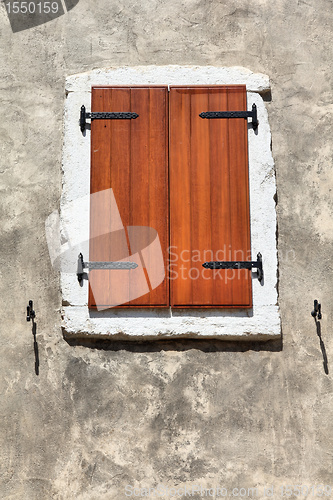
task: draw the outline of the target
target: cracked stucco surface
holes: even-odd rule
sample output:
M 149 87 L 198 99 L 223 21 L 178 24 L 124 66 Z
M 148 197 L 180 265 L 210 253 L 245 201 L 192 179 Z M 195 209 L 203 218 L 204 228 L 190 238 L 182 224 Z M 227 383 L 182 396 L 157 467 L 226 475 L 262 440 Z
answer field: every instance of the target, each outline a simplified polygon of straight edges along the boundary
M 1 233 L 0 243 L 2 316 L 1 327 L 1 370 L 0 497 L 14 499 L 123 499 L 126 484 L 145 486 L 199 484 L 203 486 L 257 487 L 263 500 L 263 486 L 294 484 L 328 484 L 332 481 L 333 409 L 332 355 L 332 255 L 333 231 L 332 184 L 332 4 L 330 0 L 285 1 L 251 0 L 211 1 L 137 1 L 82 0 L 67 14 L 47 24 L 12 34 L 2 2 L 0 8 L 2 54 L 0 59 L 1 127 L 0 187 Z M 64 89 L 66 76 L 106 67 L 173 64 L 184 65 L 241 66 L 270 77 L 272 98 L 265 97 L 272 137 L 272 147 L 277 179 L 279 299 L 284 340 L 245 345 L 219 341 L 179 341 L 148 343 L 66 341 L 62 336 L 60 280 L 49 259 L 44 228 L 45 219 L 60 204 Z M 35 372 L 35 354 L 31 325 L 25 321 L 25 309 L 29 299 L 33 299 L 36 312 L 39 376 Z M 323 316 L 319 330 L 310 314 L 314 299 L 321 300 Z

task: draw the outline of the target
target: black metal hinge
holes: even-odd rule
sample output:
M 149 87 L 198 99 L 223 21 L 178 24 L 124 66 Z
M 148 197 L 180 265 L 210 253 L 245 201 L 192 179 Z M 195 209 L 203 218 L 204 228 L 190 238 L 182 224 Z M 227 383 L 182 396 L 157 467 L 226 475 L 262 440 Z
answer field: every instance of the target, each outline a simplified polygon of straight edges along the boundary
M 257 253 L 257 261 L 219 261 L 205 262 L 202 266 L 207 269 L 250 269 L 257 268 L 258 279 L 260 283 L 263 278 L 263 272 L 262 257 L 261 253 Z
M 86 125 L 86 119 L 92 119 L 90 120 L 101 119 L 136 119 L 139 115 L 133 112 L 86 112 L 86 108 L 82 104 L 80 114 L 80 126 L 81 132 L 84 132 Z
M 254 103 L 252 106 L 252 111 L 221 111 L 203 112 L 198 115 L 204 119 L 209 119 L 230 118 L 252 118 L 252 126 L 255 131 L 258 127 L 259 123 L 257 117 L 257 108 Z
M 78 257 L 77 270 L 77 277 L 80 284 L 82 283 L 84 273 L 84 269 L 101 270 L 128 270 L 137 268 L 138 264 L 131 262 L 112 261 L 106 262 L 99 261 L 97 262 L 84 262 L 82 253 L 80 253 Z

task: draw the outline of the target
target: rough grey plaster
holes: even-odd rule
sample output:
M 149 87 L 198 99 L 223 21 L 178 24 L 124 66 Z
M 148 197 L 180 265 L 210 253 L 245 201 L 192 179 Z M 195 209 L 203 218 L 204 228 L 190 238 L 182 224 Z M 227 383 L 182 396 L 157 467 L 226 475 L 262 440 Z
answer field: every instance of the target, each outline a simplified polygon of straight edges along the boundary
M 332 479 L 333 414 L 332 359 L 332 183 L 332 3 L 328 0 L 305 1 L 231 0 L 227 2 L 205 1 L 82 1 L 66 15 L 41 26 L 12 34 L 4 9 L 0 4 L 0 27 L 2 54 L 0 63 L 1 125 L 0 189 L 1 225 L 1 294 L 2 298 L 0 408 L 1 497 L 13 499 L 124 499 L 124 485 L 186 484 L 221 485 L 229 488 L 258 486 L 260 499 L 265 485 L 330 483 Z M 142 64 L 180 64 L 242 66 L 270 76 L 272 100 L 266 103 L 272 132 L 272 144 L 277 176 L 279 247 L 279 300 L 283 330 L 283 344 L 235 345 L 215 341 L 147 344 L 70 344 L 63 339 L 61 331 L 59 277 L 50 265 L 44 230 L 45 219 L 59 204 L 61 181 L 62 116 L 65 76 L 96 68 Z M 25 322 L 25 306 L 33 298 L 37 314 L 37 337 L 40 365 L 37 377 L 31 325 Z M 322 301 L 321 344 L 311 313 L 314 297 Z M 328 363 L 325 374 L 322 351 L 326 352 Z

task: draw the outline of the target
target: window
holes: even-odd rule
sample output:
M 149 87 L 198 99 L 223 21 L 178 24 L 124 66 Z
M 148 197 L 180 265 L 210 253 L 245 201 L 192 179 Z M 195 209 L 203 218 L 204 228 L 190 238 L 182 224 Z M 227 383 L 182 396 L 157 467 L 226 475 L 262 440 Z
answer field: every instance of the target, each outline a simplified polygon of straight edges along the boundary
M 91 167 L 91 194 L 112 190 L 112 202 L 100 202 L 101 197 L 92 197 L 90 226 L 92 235 L 103 235 L 91 238 L 90 260 L 96 261 L 138 260 L 136 269 L 125 270 L 90 270 L 89 275 L 89 307 L 98 309 L 117 306 L 136 307 L 252 307 L 251 270 L 208 270 L 201 265 L 208 260 L 251 260 L 247 140 L 247 122 L 244 118 L 207 120 L 200 117 L 203 111 L 242 111 L 247 109 L 245 85 L 231 86 L 172 86 L 169 91 L 167 86 L 155 87 L 92 87 L 92 112 L 132 112 L 139 116 L 135 119 L 93 120 L 91 127 L 92 146 Z M 161 244 L 165 274 L 163 281 L 155 279 L 159 255 L 151 255 L 147 263 L 142 253 L 147 246 L 148 231 L 141 232 L 142 252 L 138 243 L 138 228 L 156 230 Z M 138 254 L 133 260 L 133 244 Z M 122 223 L 113 230 L 120 216 Z M 158 286 L 152 286 L 150 274 Z
M 63 327 L 64 336 L 92 336 L 134 340 L 169 338 L 216 338 L 234 340 L 263 340 L 279 337 L 281 333 L 277 291 L 276 217 L 274 196 L 276 192 L 274 166 L 270 147 L 271 139 L 267 112 L 262 95 L 270 90 L 268 77 L 242 68 L 230 68 L 187 66 L 146 66 L 100 69 L 67 77 L 64 121 L 63 186 L 60 217 L 56 211 L 50 219 L 55 229 L 60 226 L 61 239 L 51 258 L 55 267 L 60 253 Z M 149 133 L 149 121 L 157 118 L 155 111 L 145 118 L 144 98 L 139 98 L 131 110 L 139 114 L 140 118 L 129 120 L 93 120 L 82 135 L 79 125 L 79 115 L 82 104 L 89 111 L 101 111 L 91 94 L 94 88 L 115 89 L 130 89 L 147 89 L 151 95 L 156 88 L 154 109 L 158 110 L 159 149 L 150 147 L 149 157 L 160 159 L 138 169 L 135 162 L 142 162 L 144 135 Z M 89 269 L 90 278 L 79 285 L 76 274 L 78 252 L 83 252 L 85 262 L 120 260 L 134 262 L 144 275 L 140 282 L 146 284 L 146 292 L 131 285 L 132 296 L 119 297 L 118 307 L 110 308 L 103 299 L 95 309 L 91 298 L 88 306 L 89 288 L 97 275 L 104 276 L 112 272 Z M 230 88 L 236 85 L 242 88 L 241 109 L 257 104 L 259 126 L 256 132 L 246 120 L 208 120 L 197 117 L 197 113 L 213 108 L 201 107 L 191 114 L 186 102 L 198 99 L 225 99 L 225 95 L 207 97 L 203 94 L 193 97 L 185 89 Z M 99 197 L 90 194 L 91 166 L 98 159 L 111 154 L 107 150 L 112 146 L 123 164 L 131 158 L 130 168 L 117 168 L 121 163 L 113 164 L 112 173 L 118 172 L 118 189 L 113 182 L 112 195 L 103 196 L 110 191 L 101 173 Z M 263 257 L 264 281 L 259 283 L 255 274 L 245 270 L 215 271 L 225 279 L 210 279 L 214 271 L 202 268 L 203 260 L 255 260 L 259 251 Z M 230 154 L 231 148 L 239 155 L 239 171 L 233 179 L 219 179 L 212 166 L 221 160 L 216 155 Z M 90 217 L 98 203 L 114 205 L 120 214 L 106 236 L 103 228 L 105 216 L 98 217 L 94 235 L 91 231 Z M 237 210 L 229 211 L 230 217 L 240 216 L 239 222 L 232 218 L 229 225 L 222 219 L 221 203 L 225 207 L 231 202 L 224 190 L 229 183 L 236 195 L 242 192 Z M 192 152 L 191 170 L 179 171 L 176 160 L 180 150 Z M 244 284 L 245 298 L 241 303 L 237 290 L 230 296 L 237 301 L 234 305 L 225 291 L 233 288 L 232 281 Z M 205 148 L 198 150 L 197 137 L 202 133 L 194 130 L 194 118 L 205 131 Z M 142 193 L 154 185 L 160 185 L 155 203 L 151 192 L 148 208 Z M 113 288 L 127 280 L 125 271 L 113 271 Z M 98 129 L 102 134 L 109 129 L 109 139 L 94 147 Z M 190 231 L 191 246 L 179 240 Z M 236 130 L 239 143 L 233 145 L 229 142 L 236 137 L 230 130 Z M 180 232 L 178 217 L 188 221 Z M 121 136 L 121 131 L 131 130 L 131 135 L 122 134 L 122 140 L 113 141 Z M 209 189 L 199 189 L 199 184 L 208 182 Z M 186 220 L 185 212 L 190 205 L 193 210 Z M 100 256 L 93 246 L 93 239 L 101 250 Z M 215 143 L 222 144 L 225 140 L 229 147 L 215 147 Z M 220 235 L 227 240 L 220 249 Z M 243 242 L 235 241 L 236 235 L 242 235 Z M 104 147 L 104 156 L 94 151 Z M 161 167 L 152 173 L 152 163 Z M 141 227 L 149 228 L 146 232 L 136 232 Z M 134 130 L 140 134 L 140 141 L 135 138 Z M 245 253 L 251 243 L 251 256 Z M 129 210 L 130 204 L 137 203 L 134 210 Z M 195 279 L 198 272 L 202 273 L 202 279 Z M 100 290 L 110 287 L 109 280 Z M 223 138 L 223 131 L 226 127 L 229 133 Z M 186 137 L 186 149 L 180 147 Z M 156 218 L 162 222 L 161 226 L 155 225 Z M 178 286 L 183 296 L 175 294 Z M 228 286 L 218 286 L 228 280 Z M 176 271 L 180 282 L 174 279 Z M 107 241 L 100 245 L 103 236 Z M 171 280 L 164 277 L 169 272 Z M 226 238 L 229 230 L 231 241 Z M 148 126 L 140 129 L 143 122 Z M 103 254 L 108 247 L 109 255 Z

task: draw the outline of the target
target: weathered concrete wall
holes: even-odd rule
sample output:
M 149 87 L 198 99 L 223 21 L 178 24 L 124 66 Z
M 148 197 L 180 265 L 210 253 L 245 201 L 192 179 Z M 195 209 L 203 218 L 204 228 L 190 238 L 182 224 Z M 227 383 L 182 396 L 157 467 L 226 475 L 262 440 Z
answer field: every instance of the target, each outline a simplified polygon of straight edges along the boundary
M 0 5 L 2 57 L 0 62 L 1 100 L 1 288 L 2 307 L 1 338 L 1 474 L 0 497 L 15 499 L 125 499 L 125 485 L 156 486 L 159 482 L 170 487 L 197 484 L 207 487 L 245 488 L 258 487 L 258 498 L 265 498 L 263 487 L 302 484 L 332 484 L 333 407 L 332 360 L 332 257 L 333 227 L 332 186 L 332 5 L 329 0 L 287 1 L 250 0 L 166 2 L 81 1 L 69 13 L 41 26 L 12 33 L 4 5 Z M 64 340 L 61 329 L 59 276 L 50 265 L 44 229 L 45 218 L 59 206 L 61 187 L 61 163 L 65 77 L 104 66 L 173 64 L 240 66 L 269 75 L 272 87 L 272 99 L 266 103 L 270 121 L 278 191 L 279 300 L 283 331 L 283 342 L 241 345 L 214 341 L 80 344 Z M 30 326 L 25 319 L 25 308 L 29 299 L 35 300 L 39 370 L 35 370 L 37 352 Z M 323 318 L 318 328 L 310 314 L 315 297 L 322 302 Z

